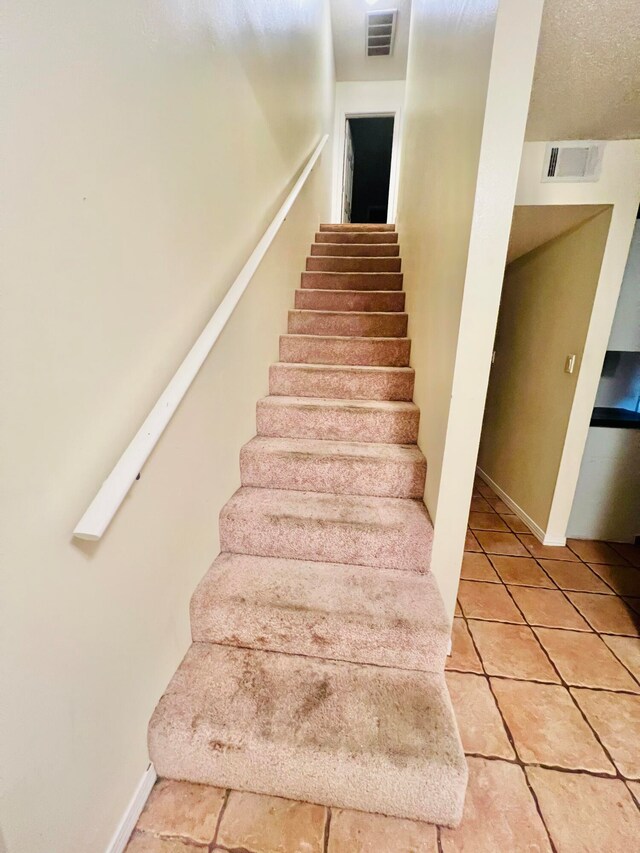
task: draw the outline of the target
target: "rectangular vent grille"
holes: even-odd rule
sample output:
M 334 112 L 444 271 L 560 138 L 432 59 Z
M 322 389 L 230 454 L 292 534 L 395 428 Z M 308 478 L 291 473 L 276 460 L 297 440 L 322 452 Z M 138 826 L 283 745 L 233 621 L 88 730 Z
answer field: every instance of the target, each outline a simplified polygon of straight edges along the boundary
M 594 182 L 598 180 L 600 173 L 604 146 L 603 142 L 583 141 L 549 142 L 546 147 L 542 178 L 542 182 Z
M 386 11 L 376 11 L 368 12 L 366 18 L 366 56 L 389 56 L 392 52 L 395 33 L 395 27 L 397 10 L 388 10 Z

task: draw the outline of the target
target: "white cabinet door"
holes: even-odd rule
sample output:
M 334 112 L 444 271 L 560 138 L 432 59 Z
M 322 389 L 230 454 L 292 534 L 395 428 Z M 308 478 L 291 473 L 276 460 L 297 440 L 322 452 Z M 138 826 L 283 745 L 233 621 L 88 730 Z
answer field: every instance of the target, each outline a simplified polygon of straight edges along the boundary
M 627 351 L 640 351 L 640 220 L 636 220 L 629 256 L 625 270 L 608 346 L 608 350 Z

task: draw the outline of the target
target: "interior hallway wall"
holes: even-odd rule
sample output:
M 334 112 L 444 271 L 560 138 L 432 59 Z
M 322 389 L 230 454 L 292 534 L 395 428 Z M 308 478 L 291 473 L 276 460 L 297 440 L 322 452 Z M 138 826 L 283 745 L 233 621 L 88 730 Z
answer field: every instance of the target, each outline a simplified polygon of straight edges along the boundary
M 597 182 L 571 182 L 549 183 L 540 181 L 546 148 L 546 142 L 528 142 L 524 144 L 516 197 L 516 205 L 612 205 L 611 221 L 585 343 L 581 368 L 577 381 L 545 537 L 549 542 L 562 543 L 565 539 L 588 434 L 590 421 L 634 229 L 640 196 L 640 140 L 615 140 L 606 142 L 600 177 Z
M 146 727 L 152 710 L 190 642 L 188 598 L 218 551 L 217 512 L 239 484 L 238 451 L 255 431 L 255 402 L 268 391 L 268 362 L 277 360 L 278 342 L 313 232 L 329 213 L 330 143 L 226 329 L 105 536 L 96 544 L 73 542 L 71 531 L 246 260 L 333 117 L 334 76 L 329 15 L 324 0 L 274 0 L 268 4 L 223 0 L 209 5 L 179 0 L 96 3 L 62 0 L 55 4 L 8 0 L 3 15 L 3 109 L 8 134 L 3 134 L 1 363 L 2 541 L 0 756 L 0 849 L 15 853 L 85 853 L 104 850 L 147 764 Z
M 432 566 L 449 614 L 453 617 L 495 328 L 532 79 L 542 7 L 541 0 L 523 3 L 518 0 L 413 0 L 398 215 L 412 343 L 412 365 L 416 370 L 415 399 L 421 410 L 419 443 L 428 461 L 425 501 L 435 524 Z
M 531 520 L 540 533 L 546 531 L 582 358 L 611 218 L 610 208 L 514 261 L 506 267 L 495 345 L 496 358 L 491 371 L 478 462 L 478 466 L 520 509 L 524 517 Z M 576 356 L 574 373 L 565 373 L 565 360 L 570 353 Z

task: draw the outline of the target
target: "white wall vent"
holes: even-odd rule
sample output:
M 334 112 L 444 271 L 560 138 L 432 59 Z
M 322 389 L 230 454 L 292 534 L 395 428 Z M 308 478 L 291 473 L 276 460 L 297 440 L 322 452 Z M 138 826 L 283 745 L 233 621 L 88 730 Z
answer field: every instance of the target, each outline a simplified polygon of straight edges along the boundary
M 568 140 L 547 143 L 545 154 L 542 177 L 542 182 L 594 182 L 599 179 L 605 142 Z
M 366 14 L 366 56 L 387 56 L 391 55 L 393 48 L 397 9 L 382 11 L 371 11 Z

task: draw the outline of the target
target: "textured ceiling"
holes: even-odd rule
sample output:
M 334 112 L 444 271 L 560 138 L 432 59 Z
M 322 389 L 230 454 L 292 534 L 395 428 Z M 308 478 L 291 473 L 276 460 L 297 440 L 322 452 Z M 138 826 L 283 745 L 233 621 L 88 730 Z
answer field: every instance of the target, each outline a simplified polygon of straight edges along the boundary
M 541 206 L 515 206 L 513 216 L 507 258 L 507 264 L 513 261 L 585 221 L 600 212 L 606 209 L 606 205 L 545 205 Z
M 336 70 L 336 80 L 344 81 L 402 80 L 406 78 L 406 71 L 411 5 L 411 0 L 340 0 L 331 0 L 331 12 Z M 365 52 L 365 24 L 367 11 L 382 11 L 398 9 L 394 47 L 391 57 L 366 57 Z
M 545 0 L 542 23 L 526 137 L 531 140 L 574 139 L 619 139 L 640 137 L 640 0 Z

